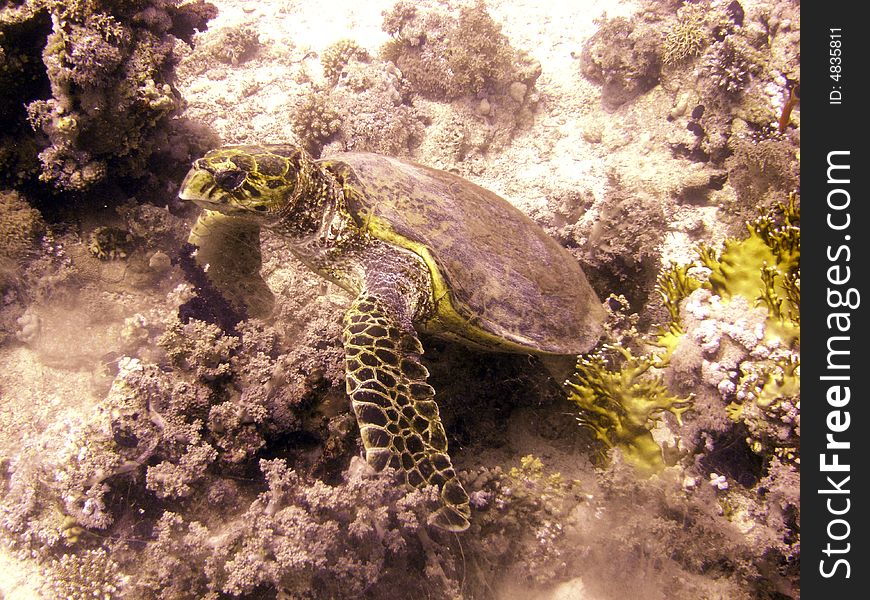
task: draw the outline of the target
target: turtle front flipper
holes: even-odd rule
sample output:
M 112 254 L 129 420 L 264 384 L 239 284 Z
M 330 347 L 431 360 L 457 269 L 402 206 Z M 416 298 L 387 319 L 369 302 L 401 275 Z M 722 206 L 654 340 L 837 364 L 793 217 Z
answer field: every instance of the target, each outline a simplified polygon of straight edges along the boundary
M 196 261 L 203 267 L 208 266 L 206 272 L 209 278 L 227 299 L 239 307 L 244 308 L 249 316 L 264 317 L 270 314 L 274 305 L 274 296 L 259 272 L 262 265 L 260 246 L 260 227 L 254 223 L 215 211 L 203 210 L 191 231 L 187 241 L 198 247 Z
M 431 524 L 448 531 L 462 531 L 468 528 L 470 512 L 469 499 L 456 475 L 447 451 L 447 439 L 434 398 L 434 389 L 426 383 L 429 371 L 419 362 L 423 350 L 414 328 L 389 301 L 364 290 L 345 314 L 343 340 L 346 357 L 346 385 L 359 426 L 366 453 L 367 462 L 378 470 L 391 466 L 403 472 L 407 483 L 414 487 L 433 485 L 439 488 L 442 506 L 428 518 Z

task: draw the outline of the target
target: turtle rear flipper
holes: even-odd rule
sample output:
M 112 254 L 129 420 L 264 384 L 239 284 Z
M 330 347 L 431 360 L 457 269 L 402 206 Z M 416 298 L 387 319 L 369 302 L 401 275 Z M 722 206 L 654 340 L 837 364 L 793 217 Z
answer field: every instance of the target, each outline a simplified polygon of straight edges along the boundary
M 196 258 L 198 264 L 204 267 L 209 278 L 227 299 L 238 307 L 244 308 L 248 316 L 263 317 L 270 315 L 274 305 L 274 296 L 259 272 L 262 265 L 260 246 L 260 226 L 245 220 L 225 215 L 217 211 L 203 210 L 191 231 L 187 241 L 198 247 Z
M 443 506 L 429 517 L 430 524 L 449 531 L 462 531 L 468 528 L 470 512 L 469 499 L 456 475 L 447 451 L 447 439 L 434 398 L 434 389 L 426 383 L 429 371 L 419 362 L 423 349 L 409 319 L 403 318 L 402 311 L 387 299 L 368 291 L 362 291 L 345 314 L 343 340 L 346 357 L 346 385 L 359 426 L 366 453 L 367 462 L 378 470 L 390 466 L 402 471 L 408 484 L 418 488 L 430 485 L 437 486 Z

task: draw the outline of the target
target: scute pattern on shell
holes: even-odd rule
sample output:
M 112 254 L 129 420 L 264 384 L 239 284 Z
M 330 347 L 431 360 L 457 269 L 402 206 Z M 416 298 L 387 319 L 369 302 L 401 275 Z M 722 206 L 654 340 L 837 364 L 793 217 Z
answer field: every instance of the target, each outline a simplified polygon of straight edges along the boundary
M 447 284 L 453 306 L 467 323 L 532 351 L 567 355 L 585 352 L 598 340 L 603 309 L 579 265 L 572 256 L 528 217 L 499 196 L 456 175 L 381 155 L 361 153 L 332 155 L 325 163 L 342 176 L 355 193 L 348 198 L 348 208 L 362 223 L 368 215 L 382 219 L 401 237 L 422 244 L 431 252 Z

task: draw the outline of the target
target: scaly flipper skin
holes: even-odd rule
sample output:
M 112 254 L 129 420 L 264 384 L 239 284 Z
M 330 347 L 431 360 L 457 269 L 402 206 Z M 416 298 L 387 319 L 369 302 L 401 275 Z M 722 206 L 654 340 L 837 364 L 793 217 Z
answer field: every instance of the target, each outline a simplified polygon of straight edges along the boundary
M 260 226 L 244 219 L 225 215 L 217 211 L 203 210 L 191 231 L 187 241 L 198 247 L 196 260 L 202 266 L 208 265 L 207 274 L 209 278 L 229 301 L 246 310 L 249 316 L 264 317 L 270 314 L 274 305 L 274 296 L 259 273 L 262 263 L 260 247 Z
M 469 527 L 470 508 L 468 496 L 457 478 L 447 451 L 447 440 L 434 397 L 434 389 L 426 383 L 429 371 L 419 362 L 423 349 L 409 320 L 389 297 L 364 290 L 355 300 L 345 316 L 343 339 L 346 356 L 346 385 L 359 425 L 368 463 L 378 470 L 391 466 L 403 472 L 408 484 L 414 487 L 437 485 L 443 506 L 429 517 L 430 524 L 449 531 L 463 531 Z

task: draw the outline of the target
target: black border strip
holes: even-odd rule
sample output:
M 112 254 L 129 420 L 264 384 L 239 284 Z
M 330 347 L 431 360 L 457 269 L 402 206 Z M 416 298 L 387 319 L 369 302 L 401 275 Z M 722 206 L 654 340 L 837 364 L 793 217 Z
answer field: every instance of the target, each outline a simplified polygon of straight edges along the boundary
M 866 281 L 870 251 L 869 221 L 864 210 L 870 167 L 867 162 L 868 97 L 860 91 L 866 86 L 869 37 L 865 20 L 858 16 L 859 2 L 808 2 L 801 14 L 801 191 L 802 235 L 801 488 L 801 589 L 803 598 L 857 599 L 867 597 L 870 564 L 867 551 L 867 471 L 870 418 L 867 407 L 864 373 L 868 372 L 865 356 L 866 304 L 870 302 Z

